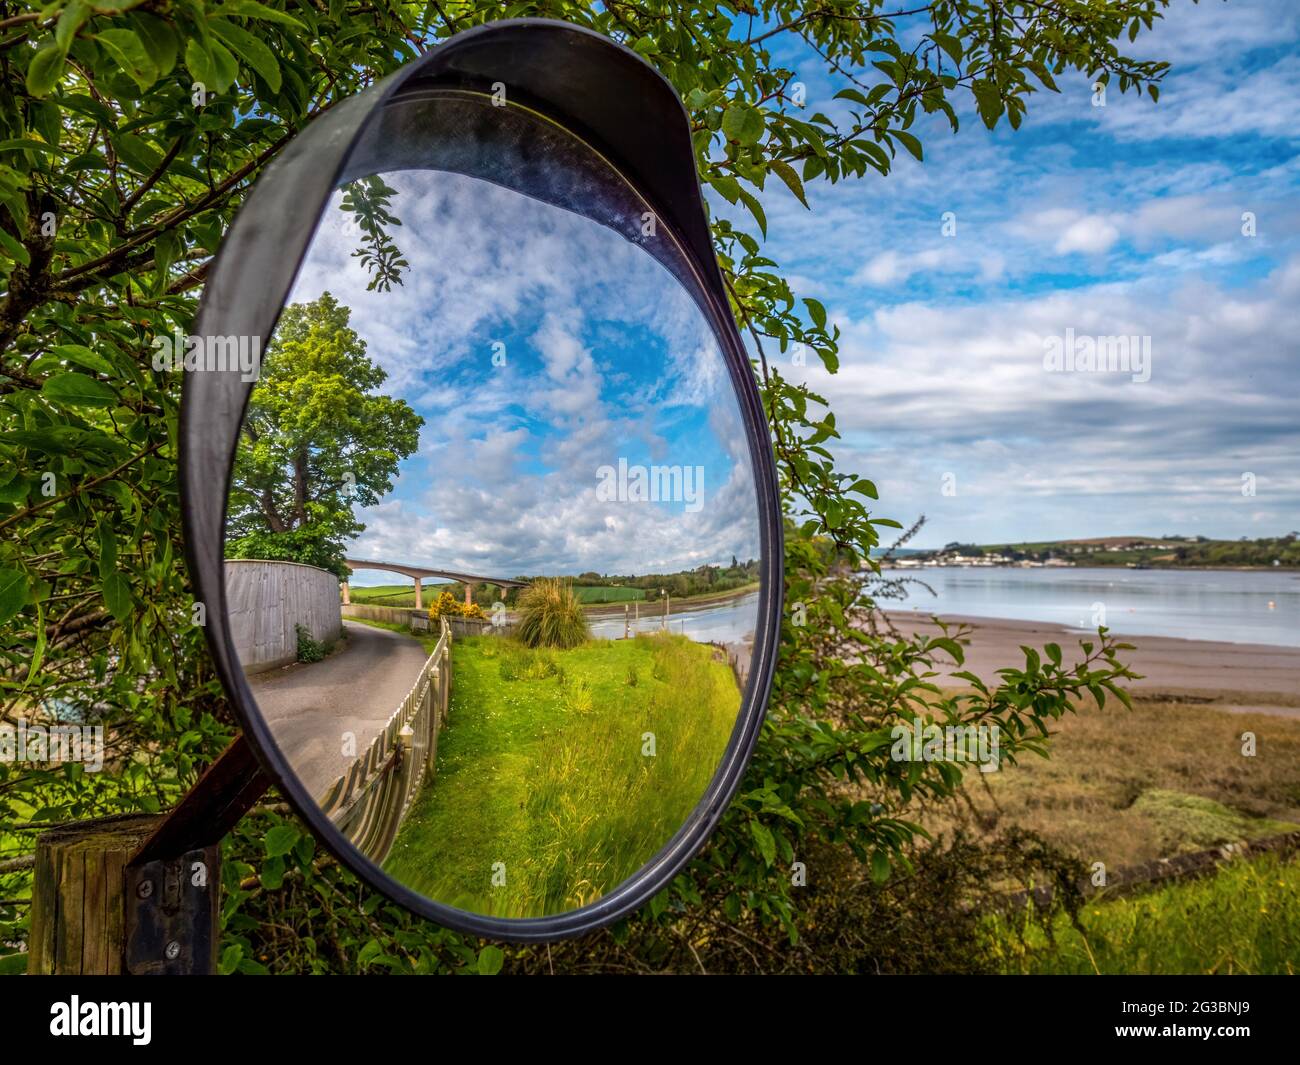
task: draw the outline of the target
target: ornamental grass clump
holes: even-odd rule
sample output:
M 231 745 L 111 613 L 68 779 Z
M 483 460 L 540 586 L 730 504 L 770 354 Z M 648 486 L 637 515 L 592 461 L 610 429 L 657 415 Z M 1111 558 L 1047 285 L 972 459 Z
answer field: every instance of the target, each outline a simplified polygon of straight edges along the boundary
M 515 631 L 516 637 L 527 646 L 563 649 L 567 650 L 584 643 L 589 637 L 589 626 L 583 609 L 570 584 L 561 580 L 548 578 L 535 581 L 521 594 L 518 604 L 519 619 Z

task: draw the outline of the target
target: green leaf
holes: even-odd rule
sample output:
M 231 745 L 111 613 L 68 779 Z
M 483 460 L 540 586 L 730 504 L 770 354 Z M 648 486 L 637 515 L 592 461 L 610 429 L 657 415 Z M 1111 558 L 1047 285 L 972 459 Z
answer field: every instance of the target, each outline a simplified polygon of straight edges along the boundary
M 139 37 L 134 31 L 123 29 L 108 29 L 99 32 L 94 38 L 142 90 L 149 88 L 158 78 L 158 68 Z
M 36 605 L 36 619 L 35 626 L 36 638 L 26 679 L 26 685 L 31 685 L 38 673 L 44 658 L 47 642 L 45 616 L 41 602 L 37 598 Z
M 236 81 L 238 77 L 238 62 L 230 51 L 219 42 L 211 40 L 208 49 L 212 59 L 216 76 L 214 85 L 216 92 L 222 93 L 229 89 Z
M 281 85 L 281 74 L 278 62 L 269 48 L 249 32 L 234 24 L 223 20 L 214 20 L 209 23 L 210 28 L 227 43 L 241 59 L 266 82 L 273 92 L 279 92 Z
M 13 617 L 27 604 L 29 596 L 29 585 L 27 575 L 19 570 L 6 568 L 0 570 L 0 624 L 6 623 Z
M 758 109 L 747 103 L 741 102 L 734 102 L 726 107 L 722 119 L 722 132 L 729 139 L 746 146 L 757 144 L 763 135 L 765 124 L 763 113 Z
M 304 24 L 286 13 L 275 9 L 254 0 L 229 0 L 215 10 L 209 13 L 213 16 L 221 17 L 242 16 L 279 23 L 306 32 L 307 28 Z
M 774 863 L 776 850 L 775 841 L 769 828 L 758 820 L 750 820 L 750 830 L 758 849 L 766 864 L 770 866 Z
M 102 581 L 104 601 L 110 613 L 120 622 L 125 622 L 130 618 L 132 611 L 132 599 L 129 581 L 121 571 L 113 571 Z
M 300 832 L 294 825 L 276 825 L 267 832 L 264 843 L 266 854 L 268 858 L 282 857 L 291 851 L 300 837 Z
M 144 12 L 135 12 L 131 18 L 150 58 L 156 67 L 159 77 L 166 77 L 175 68 L 179 46 L 178 35 L 166 21 L 152 14 Z
M 902 130 L 890 131 L 893 137 L 903 144 L 910 154 L 919 161 L 923 161 L 923 152 L 921 142 L 914 135 Z
M 21 975 L 26 973 L 29 955 L 25 952 L 0 955 L 0 975 Z
M 217 71 L 211 55 L 198 38 L 191 37 L 186 44 L 184 59 L 186 67 L 195 82 L 200 84 L 210 91 L 216 92 Z
M 82 345 L 72 344 L 56 345 L 51 349 L 52 353 L 67 361 L 74 362 L 93 371 L 107 375 L 112 375 L 115 371 L 109 362 L 89 348 Z
M 757 198 L 741 189 L 739 193 L 741 200 L 756 220 L 764 237 L 767 235 L 767 226 L 765 214 Z
M 30 255 L 25 246 L 0 227 L 0 244 L 13 258 L 24 266 L 30 266 Z
M 120 158 L 134 171 L 144 177 L 150 176 L 163 165 L 163 156 L 139 136 L 125 134 L 114 136 L 112 140 Z
M 35 54 L 28 66 L 26 76 L 26 87 L 29 94 L 38 98 L 47 95 L 57 83 L 62 73 L 67 51 L 56 43 L 50 43 Z
M 18 475 L 4 485 L 0 485 L 0 503 L 6 503 L 11 504 L 25 501 L 33 483 L 23 475 Z
M 286 868 L 282 857 L 271 858 L 264 862 L 259 873 L 259 880 L 262 886 L 268 890 L 278 890 L 283 884 L 285 869 Z
M 805 195 L 803 184 L 797 173 L 791 165 L 781 160 L 773 160 L 770 164 L 771 168 L 783 181 L 805 208 L 809 207 Z
M 243 946 L 237 943 L 226 947 L 222 952 L 218 965 L 218 974 L 223 975 L 231 975 L 236 971 L 243 957 Z
M 480 975 L 488 976 L 495 975 L 501 972 L 504 960 L 504 954 L 498 946 L 488 945 L 481 949 L 477 958 L 477 970 Z
M 89 16 L 91 8 L 82 0 L 73 0 L 61 12 L 55 28 L 55 41 L 65 54 L 70 46 L 77 32 Z
M 42 394 L 51 400 L 65 406 L 80 406 L 103 407 L 112 406 L 116 401 L 116 396 L 111 387 L 105 383 L 81 373 L 69 372 L 49 378 L 42 387 Z
M 803 301 L 807 308 L 810 316 L 817 328 L 824 330 L 826 325 L 827 319 L 825 308 L 818 300 L 806 297 Z
M 881 884 L 888 880 L 891 872 L 891 862 L 888 853 L 881 849 L 877 849 L 872 852 L 871 859 L 871 876 L 876 883 Z
M 111 524 L 108 520 L 101 520 L 98 527 L 97 532 L 99 547 L 99 571 L 101 580 L 107 581 L 116 568 L 117 558 L 117 540 Z
M 735 204 L 739 198 L 741 191 L 739 183 L 734 177 L 724 174 L 720 174 L 709 178 L 709 184 L 730 203 Z

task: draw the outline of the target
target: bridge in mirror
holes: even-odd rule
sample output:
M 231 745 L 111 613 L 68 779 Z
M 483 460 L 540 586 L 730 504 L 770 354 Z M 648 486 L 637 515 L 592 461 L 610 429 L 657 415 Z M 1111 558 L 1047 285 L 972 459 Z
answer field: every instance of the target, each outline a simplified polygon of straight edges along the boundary
M 422 609 L 422 583 L 424 579 L 436 578 L 462 583 L 465 588 L 465 604 L 470 606 L 474 587 L 478 584 L 489 584 L 501 589 L 528 586 L 526 581 L 488 576 L 388 562 L 347 558 L 343 561 L 352 571 L 363 570 L 378 570 L 398 573 L 414 579 L 415 609 Z M 343 604 L 350 604 L 350 590 L 348 581 L 342 584 Z

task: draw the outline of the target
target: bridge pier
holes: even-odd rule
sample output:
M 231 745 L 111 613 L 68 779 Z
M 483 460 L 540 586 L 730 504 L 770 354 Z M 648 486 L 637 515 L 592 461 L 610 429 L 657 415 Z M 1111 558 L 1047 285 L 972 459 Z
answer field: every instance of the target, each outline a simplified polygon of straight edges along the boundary
M 472 604 L 472 596 L 475 585 L 467 581 L 465 583 L 465 606 L 468 607 Z
M 350 604 L 350 593 L 349 582 L 345 581 L 341 584 L 342 596 L 342 602 L 345 606 Z
M 414 597 L 416 609 L 423 609 L 422 594 L 422 579 L 418 577 L 414 577 Z

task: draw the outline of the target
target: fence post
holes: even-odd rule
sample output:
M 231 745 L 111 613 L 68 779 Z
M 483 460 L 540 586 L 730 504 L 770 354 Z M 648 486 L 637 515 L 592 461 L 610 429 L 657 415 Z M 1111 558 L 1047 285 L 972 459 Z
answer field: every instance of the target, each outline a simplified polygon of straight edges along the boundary
M 124 972 L 126 864 L 162 818 L 153 815 L 112 817 L 77 823 L 40 834 L 33 877 L 28 973 L 35 975 L 118 974 Z
M 425 711 L 428 724 L 428 737 L 426 745 L 426 773 L 432 775 L 435 769 L 437 742 L 440 725 L 440 695 L 435 702 L 435 697 L 440 691 L 440 669 L 436 665 L 432 668 L 426 692 L 426 704 Z
M 445 678 L 441 694 L 441 721 L 445 722 L 448 716 L 451 681 L 451 666 L 450 661 L 452 634 L 450 627 L 444 618 L 443 623 L 444 627 L 445 641 L 443 647 L 442 664 L 442 676 Z
M 112 975 L 124 973 L 210 973 L 215 971 L 220 875 L 220 845 L 199 846 L 180 856 L 132 865 L 133 858 L 165 818 L 153 815 L 119 815 L 66 825 L 39 835 L 33 879 L 28 971 L 30 975 Z

